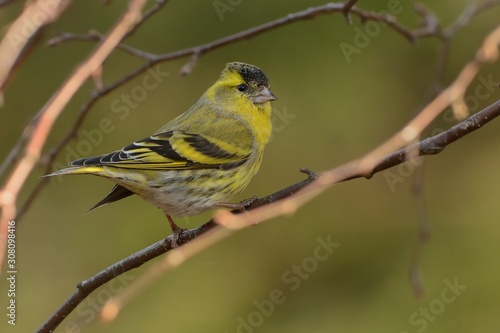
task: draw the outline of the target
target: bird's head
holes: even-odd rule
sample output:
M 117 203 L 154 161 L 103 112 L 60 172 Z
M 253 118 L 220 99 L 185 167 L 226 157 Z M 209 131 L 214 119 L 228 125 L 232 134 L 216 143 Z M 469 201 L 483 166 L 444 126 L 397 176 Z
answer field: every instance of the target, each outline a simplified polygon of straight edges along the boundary
M 216 101 L 224 103 L 239 104 L 252 104 L 259 108 L 269 108 L 269 102 L 277 99 L 275 95 L 270 91 L 270 85 L 268 79 L 261 69 L 253 65 L 237 62 L 232 62 L 227 64 L 218 81 L 211 88 L 212 98 Z

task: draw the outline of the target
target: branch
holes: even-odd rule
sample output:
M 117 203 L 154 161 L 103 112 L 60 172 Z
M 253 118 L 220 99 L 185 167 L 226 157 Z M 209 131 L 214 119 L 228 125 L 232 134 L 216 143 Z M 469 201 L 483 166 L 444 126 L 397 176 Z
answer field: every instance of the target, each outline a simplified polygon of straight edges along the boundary
M 141 265 L 163 254 L 172 250 L 173 234 L 134 254 L 114 264 L 90 278 L 79 283 L 77 291 L 55 312 L 51 318 L 39 328 L 37 332 L 51 332 L 91 293 L 99 287 L 116 277 Z M 439 134 L 421 141 L 413 145 L 395 152 L 387 156 L 368 174 L 353 174 L 338 180 L 345 181 L 363 177 L 369 179 L 375 174 L 407 161 L 408 157 L 407 153 L 414 149 L 418 150 L 419 156 L 439 154 L 449 145 L 470 133 L 482 127 L 500 115 L 500 100 L 488 107 L 449 129 Z M 305 170 L 300 170 L 308 174 L 308 178 L 277 192 L 255 201 L 246 208 L 245 213 L 274 203 L 291 196 L 317 180 L 321 180 L 321 174 L 319 178 L 315 173 Z M 184 245 L 217 228 L 222 228 L 212 219 L 199 227 L 182 232 L 178 237 L 177 244 Z M 232 211 L 237 216 L 241 211 Z
M 353 7 L 357 2 L 359 0 L 349 0 L 347 1 L 346 1 L 343 7 L 343 11 L 346 21 L 348 24 L 352 24 L 351 15 L 350 17 L 350 12 Z
M 12 165 L 20 154 L 26 142 L 32 135 L 32 133 L 37 124 L 38 118 L 43 110 L 40 110 L 26 127 L 22 134 L 5 159 L 0 167 L 0 176 L 6 171 L 8 167 Z M 126 34 L 124 38 L 131 36 L 144 22 L 161 9 L 169 0 L 156 0 L 156 4 L 154 5 L 143 14 L 141 18 L 131 30 Z M 16 217 L 22 216 L 27 207 L 29 207 L 31 203 L 41 189 L 47 182 L 43 180 L 37 184 L 37 185 L 28 198 Z M 143 57 L 147 56 L 146 52 L 132 48 L 118 43 L 117 47 L 127 52 L 136 56 Z M 88 35 L 76 35 L 75 39 L 81 38 L 86 40 L 101 41 L 105 39 L 101 34 L 100 38 L 91 37 L 93 33 L 89 33 Z M 48 41 L 48 46 L 53 46 L 58 44 L 57 40 L 58 36 Z M 64 0 L 65 5 L 66 7 L 70 0 Z M 8 34 L 1 43 L 8 39 Z M 15 21 L 21 21 L 22 15 L 20 18 Z M 65 8 L 64 6 L 57 15 Z M 47 170 L 47 174 L 51 169 Z M 0 57 L 1 60 L 5 57 Z M 62 2 L 63 0 L 56 0 Z M 17 60 L 16 64 L 20 62 Z M 0 72 L 0 79 L 2 75 Z M 32 12 L 31 17 L 34 15 Z
M 53 47 L 70 40 L 79 41 L 101 41 L 106 37 L 94 31 L 92 31 L 87 34 L 75 34 L 64 32 L 60 32 L 57 37 L 50 39 L 47 43 L 48 46 Z M 142 16 L 139 22 L 126 34 L 124 38 L 130 37 L 132 35 L 152 16 L 164 7 L 168 2 L 168 0 L 156 0 L 156 4 L 149 8 Z M 132 55 L 143 58 L 148 59 L 154 58 L 156 56 L 154 55 L 134 48 L 121 43 L 117 45 L 117 48 L 122 50 Z
M 460 119 L 459 114 L 464 112 L 467 116 L 469 112 L 464 101 L 464 93 L 479 71 L 481 65 L 487 62 L 495 62 L 498 58 L 498 46 L 500 42 L 500 25 L 486 36 L 482 45 L 477 51 L 474 59 L 465 65 L 455 80 L 444 90 L 426 106 L 422 110 L 416 117 L 384 143 L 365 156 L 361 162 L 361 168 L 366 172 L 373 167 L 372 161 L 386 154 L 390 151 L 395 149 L 415 140 L 432 121 L 451 104 L 454 110 L 456 117 Z
M 132 36 L 149 18 L 159 11 L 167 4 L 169 0 L 155 0 L 156 3 L 146 11 L 142 14 L 142 16 L 138 22 L 133 26 L 125 36 L 125 38 Z
M 444 30 L 444 36 L 449 37 L 453 35 L 468 24 L 472 18 L 481 13 L 487 10 L 500 4 L 500 0 L 488 0 L 478 4 L 477 1 L 469 1 L 469 4 L 458 18 Z
M 14 70 L 22 60 L 33 43 L 41 33 L 45 27 L 53 21 L 68 7 L 71 2 L 70 0 L 54 0 L 50 6 L 47 6 L 43 0 L 28 2 L 22 13 L 10 26 L 5 36 L 0 44 L 0 58 L 2 62 L 0 69 L 0 101 L 2 100 L 1 96 L 7 82 L 10 78 Z M 10 3 L 9 1 L 1 1 L 0 6 L 4 6 Z M 28 22 L 33 27 L 29 29 L 25 29 Z
M 49 40 L 46 44 L 50 47 L 54 47 L 59 45 L 69 40 L 76 41 L 82 41 L 93 42 L 105 40 L 105 36 L 101 34 L 96 31 L 91 31 L 86 34 L 77 34 L 65 32 L 59 32 L 57 36 Z M 116 48 L 134 56 L 142 58 L 146 60 L 153 60 L 157 55 L 150 53 L 137 49 L 125 44 L 121 43 L 116 46 Z
M 0 8 L 7 6 L 11 4 L 17 0 L 0 0 Z
M 418 151 L 418 156 L 431 155 L 435 155 L 443 151 L 449 145 L 478 129 L 500 115 L 500 100 L 477 113 L 447 130 L 441 133 L 423 140 L 410 146 L 399 150 L 387 156 L 378 164 L 374 167 L 372 172 L 368 174 L 357 174 L 344 179 L 342 181 L 363 177 L 368 179 L 377 173 L 404 162 L 408 160 L 407 152 L 414 151 Z
M 131 0 L 129 7 L 121 19 L 112 30 L 109 34 L 107 39 L 100 44 L 84 63 L 80 65 L 40 111 L 36 121 L 36 126 L 26 144 L 26 150 L 10 176 L 0 194 L 0 206 L 2 210 L 0 222 L 0 267 L 4 257 L 6 246 L 8 221 L 14 219 L 16 215 L 16 203 L 17 197 L 20 191 L 31 171 L 39 159 L 43 146 L 52 127 L 55 121 L 71 98 L 75 94 L 78 89 L 101 65 L 118 43 L 134 24 L 140 20 L 141 14 L 141 10 L 145 3 L 145 0 Z
M 437 96 L 445 88 L 445 74 L 449 56 L 450 46 L 453 37 L 457 32 L 468 24 L 472 18 L 484 11 L 500 4 L 500 0 L 490 0 L 480 3 L 473 1 L 468 1 L 467 5 L 459 16 L 451 23 L 447 27 L 442 29 L 439 36 L 440 42 L 436 62 L 435 77 L 430 86 L 426 100 L 426 104 Z M 426 199 L 424 195 L 424 188 L 423 163 L 415 165 L 412 193 L 415 197 L 418 232 L 417 240 L 413 250 L 412 261 L 409 272 L 409 279 L 415 295 L 419 297 L 424 295 L 425 289 L 419 267 L 424 247 L 430 238 L 431 234 L 431 230 L 426 207 Z M 432 20 L 428 22 L 424 26 L 434 24 L 439 27 L 439 22 L 435 14 L 419 3 L 415 5 L 415 10 L 421 13 L 424 18 Z
M 37 332 L 53 332 L 58 325 L 93 291 L 107 282 L 120 275 L 135 268 L 139 267 L 145 263 L 173 249 L 172 245 L 174 240 L 173 234 L 130 256 L 116 263 L 86 280 L 81 282 L 77 286 L 78 290 L 39 328 Z M 248 211 L 262 206 L 274 201 L 287 197 L 306 185 L 312 182 L 316 177 L 314 173 L 304 170 L 308 174 L 308 178 L 284 189 L 268 196 L 257 200 L 247 207 Z M 197 238 L 218 227 L 217 223 L 212 219 L 199 227 L 187 230 L 182 232 L 176 242 L 178 246 L 184 245 Z M 233 213 L 237 214 L 241 212 L 236 210 Z
M 202 54 L 233 43 L 252 38 L 272 30 L 300 21 L 313 19 L 319 16 L 337 13 L 345 14 L 347 13 L 357 15 L 363 22 L 370 21 L 375 21 L 387 24 L 387 25 L 407 39 L 412 42 L 418 38 L 427 36 L 436 32 L 433 26 L 427 26 L 427 30 L 424 32 L 425 27 L 415 30 L 409 29 L 398 23 L 395 16 L 382 14 L 353 7 L 355 1 L 350 0 L 345 3 L 330 3 L 289 14 L 283 17 L 251 28 L 219 39 L 205 44 L 169 53 L 158 55 L 149 60 L 156 62 L 175 59 L 191 55 L 196 53 Z M 61 37 L 56 39 L 56 45 L 60 44 L 64 42 L 85 40 L 89 41 L 93 39 L 93 36 L 82 37 L 85 35 L 79 35 L 67 33 L 62 33 Z
M 69 0 L 56 0 L 53 6 L 46 6 L 40 1 L 34 1 L 26 5 L 22 13 L 12 24 L 9 28 L 5 36 L 0 44 L 0 59 L 2 59 L 2 64 L 0 67 L 0 106 L 3 106 L 3 90 L 17 68 L 27 54 L 29 49 L 33 47 L 34 42 L 43 31 L 45 27 L 56 19 L 71 3 Z M 31 137 L 39 115 L 36 115 L 25 129 L 20 137 L 0 166 L 0 175 L 4 173 L 14 162 L 17 157 L 21 154 L 21 151 L 29 137 Z M 0 7 L 11 4 L 13 1 L 5 0 L 0 2 Z M 27 21 L 35 27 L 26 32 L 25 27 Z M 32 21 L 35 16 L 43 20 Z M 43 13 L 43 15 L 38 14 Z

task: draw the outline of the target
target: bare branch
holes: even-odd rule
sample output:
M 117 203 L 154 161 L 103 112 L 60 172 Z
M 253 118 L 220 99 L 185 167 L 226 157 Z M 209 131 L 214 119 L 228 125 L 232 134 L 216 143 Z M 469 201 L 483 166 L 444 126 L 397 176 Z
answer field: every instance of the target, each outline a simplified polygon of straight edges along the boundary
M 0 0 L 0 8 L 7 6 L 11 4 L 17 0 Z
M 140 21 L 135 24 L 132 28 L 126 35 L 125 37 L 127 37 L 131 36 L 148 20 L 156 13 L 162 9 L 168 2 L 170 0 L 155 0 L 155 4 L 143 13 L 141 18 Z
M 416 296 L 420 297 L 425 294 L 425 290 L 419 268 L 420 262 L 424 248 L 431 236 L 431 231 L 426 209 L 425 204 L 423 168 L 425 163 L 416 163 L 415 168 L 413 187 L 413 193 L 415 196 L 417 205 L 416 209 L 418 225 L 418 236 L 413 251 L 413 256 L 409 273 L 411 286 Z M 500 4 L 498 0 L 484 2 L 479 4 L 475 1 L 470 1 L 463 11 L 461 15 L 454 20 L 449 26 L 443 29 L 439 37 L 441 42 L 437 57 L 436 63 L 435 78 L 430 87 L 427 100 L 429 101 L 435 98 L 442 90 L 445 85 L 444 80 L 452 37 L 471 20 L 474 16 L 487 9 Z M 435 15 L 421 4 L 415 8 L 425 19 L 431 19 L 434 23 L 426 22 L 425 27 L 434 24 L 440 26 Z
M 26 127 L 19 139 L 13 147 L 0 167 L 0 175 L 2 175 L 14 162 L 16 158 L 20 153 L 24 146 L 26 141 L 31 137 L 33 129 L 36 126 L 42 108 Z M 125 37 L 131 36 L 132 34 L 154 14 L 163 8 L 168 2 L 168 0 L 156 0 L 156 4 L 154 5 L 145 12 L 138 23 L 127 33 Z M 25 211 L 31 204 L 46 183 L 46 181 L 42 180 L 37 183 L 35 188 L 31 193 L 19 211 L 18 217 L 23 215 Z M 126 45 L 120 44 L 116 47 L 135 56 L 147 59 L 152 58 L 155 56 L 141 50 L 135 49 Z M 103 35 L 96 39 L 96 36 L 92 36 L 92 32 L 87 35 L 70 34 L 74 37 L 74 40 L 101 41 L 103 40 Z M 64 37 L 64 33 L 60 33 L 59 37 L 56 37 L 49 41 L 49 46 L 54 46 L 66 40 Z M 69 3 L 69 0 L 57 0 L 62 2 Z M 61 7 L 59 14 L 66 7 Z M 4 41 L 8 39 L 8 35 L 5 36 Z M 47 160 L 47 155 L 43 159 Z M 7 5 L 10 2 L 5 1 Z M 53 19 L 57 18 L 55 15 Z
M 66 42 L 71 41 L 82 41 L 93 42 L 105 40 L 105 36 L 101 34 L 96 31 L 91 31 L 87 34 L 76 34 L 65 32 L 59 32 L 57 36 L 51 39 L 46 43 L 50 47 L 54 47 Z M 134 56 L 142 58 L 149 61 L 154 61 L 157 55 L 143 51 L 122 43 L 119 43 L 116 48 L 121 50 Z
M 343 7 L 343 11 L 347 24 L 352 24 L 351 15 L 350 17 L 350 12 L 352 8 L 358 1 L 359 0 L 350 0 L 346 1 Z
M 45 6 L 42 0 L 29 2 L 19 17 L 12 23 L 7 32 L 0 45 L 0 59 L 2 59 L 2 63 L 0 67 L 0 106 L 2 103 L 2 95 L 6 84 L 13 72 L 16 66 L 20 63 L 27 52 L 46 25 L 50 23 L 58 17 L 68 6 L 72 2 L 69 0 L 55 0 L 51 6 Z M 26 27 L 27 22 L 33 27 L 27 30 Z M 5 0 L 0 6 L 8 4 Z
M 500 42 L 500 26 L 499 26 L 489 34 L 485 39 L 481 48 L 477 51 L 475 59 L 469 62 L 450 86 L 442 92 L 430 103 L 412 120 L 404 127 L 383 144 L 375 149 L 362 159 L 362 167 L 366 172 L 371 169 L 374 160 L 390 151 L 402 146 L 413 140 L 420 135 L 423 130 L 428 126 L 433 119 L 447 107 L 463 99 L 463 96 L 467 88 L 477 74 L 481 65 L 485 62 L 492 62 L 497 60 L 498 56 L 498 51 L 497 47 Z
M 344 14 L 345 10 L 345 3 L 329 3 L 324 5 L 316 7 L 312 7 L 305 10 L 289 14 L 283 17 L 219 39 L 202 45 L 160 55 L 154 61 L 156 62 L 161 61 L 172 60 L 197 53 L 201 55 L 205 53 L 230 44 L 255 37 L 266 32 L 300 21 L 312 19 L 322 15 L 328 15 L 338 13 Z M 436 33 L 434 26 L 421 27 L 417 30 L 412 30 L 398 23 L 396 17 L 365 10 L 354 7 L 350 7 L 350 13 L 359 17 L 363 22 L 370 21 L 375 21 L 384 23 L 410 41 L 413 41 L 418 38 L 427 37 Z M 61 42 L 72 41 L 71 37 L 69 36 Z M 82 37 L 75 34 L 76 40 L 78 40 Z
M 467 6 L 459 17 L 451 24 L 444 30 L 444 35 L 448 37 L 453 35 L 468 24 L 472 18 L 485 11 L 496 6 L 500 5 L 500 0 L 489 0 L 478 4 L 477 1 L 469 1 Z
M 36 126 L 27 142 L 26 151 L 14 169 L 0 193 L 0 205 L 2 212 L 0 223 L 0 267 L 4 257 L 7 237 L 7 229 L 8 221 L 13 219 L 16 215 L 16 203 L 17 197 L 31 171 L 39 159 L 45 141 L 55 121 L 71 98 L 77 90 L 94 72 L 103 62 L 119 42 L 136 22 L 138 22 L 141 16 L 141 10 L 145 3 L 145 0 L 131 0 L 129 7 L 121 19 L 112 30 L 109 34 L 107 39 L 100 44 L 84 63 L 80 65 L 48 102 L 40 112 Z
M 21 62 L 29 49 L 45 27 L 45 26 L 53 21 L 68 7 L 71 2 L 67 0 L 58 0 L 54 2 L 55 6 L 43 7 L 43 10 L 40 6 L 40 1 L 30 3 L 26 7 L 23 12 L 9 28 L 5 36 L 0 44 L 0 59 L 2 59 L 2 63 L 0 67 L 0 106 L 3 105 L 3 89 L 12 75 L 15 69 Z M 20 153 L 26 142 L 31 136 L 39 116 L 38 113 L 26 127 L 18 140 L 0 166 L 0 176 L 14 163 L 16 158 Z M 25 28 L 26 22 L 29 22 L 36 28 L 27 30 Z M 0 8 L 13 2 L 7 0 L 0 2 Z M 35 22 L 31 22 L 35 15 L 43 19 Z M 29 35 L 25 34 L 28 32 L 32 33 Z M 41 13 L 45 15 L 38 15 Z

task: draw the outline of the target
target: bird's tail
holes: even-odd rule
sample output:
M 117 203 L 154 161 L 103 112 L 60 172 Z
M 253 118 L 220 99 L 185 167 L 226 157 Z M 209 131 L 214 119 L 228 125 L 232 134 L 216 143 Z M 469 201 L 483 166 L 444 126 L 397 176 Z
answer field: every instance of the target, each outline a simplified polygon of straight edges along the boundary
M 87 213 L 95 209 L 108 204 L 122 199 L 132 195 L 135 193 L 119 185 L 115 185 L 112 189 L 109 194 L 97 203 L 87 211 Z
M 86 174 L 101 175 L 103 170 L 103 168 L 99 166 L 86 166 L 84 167 L 73 167 L 67 168 L 60 170 L 54 172 L 43 176 L 41 177 L 49 177 L 67 175 L 77 175 Z

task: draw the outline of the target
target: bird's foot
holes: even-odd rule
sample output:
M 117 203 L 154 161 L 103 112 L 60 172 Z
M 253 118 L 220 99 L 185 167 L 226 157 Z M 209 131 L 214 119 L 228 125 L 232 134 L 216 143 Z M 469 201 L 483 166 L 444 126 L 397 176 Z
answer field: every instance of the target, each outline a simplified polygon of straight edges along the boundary
M 176 225 L 172 218 L 168 215 L 166 215 L 166 216 L 171 228 L 173 237 L 171 243 L 172 248 L 176 248 L 180 246 L 178 243 L 180 237 L 183 232 L 187 230 Z
M 179 229 L 173 230 L 173 237 L 171 243 L 171 247 L 173 248 L 177 248 L 181 246 L 178 243 L 179 240 L 182 233 L 188 229 L 180 228 Z

